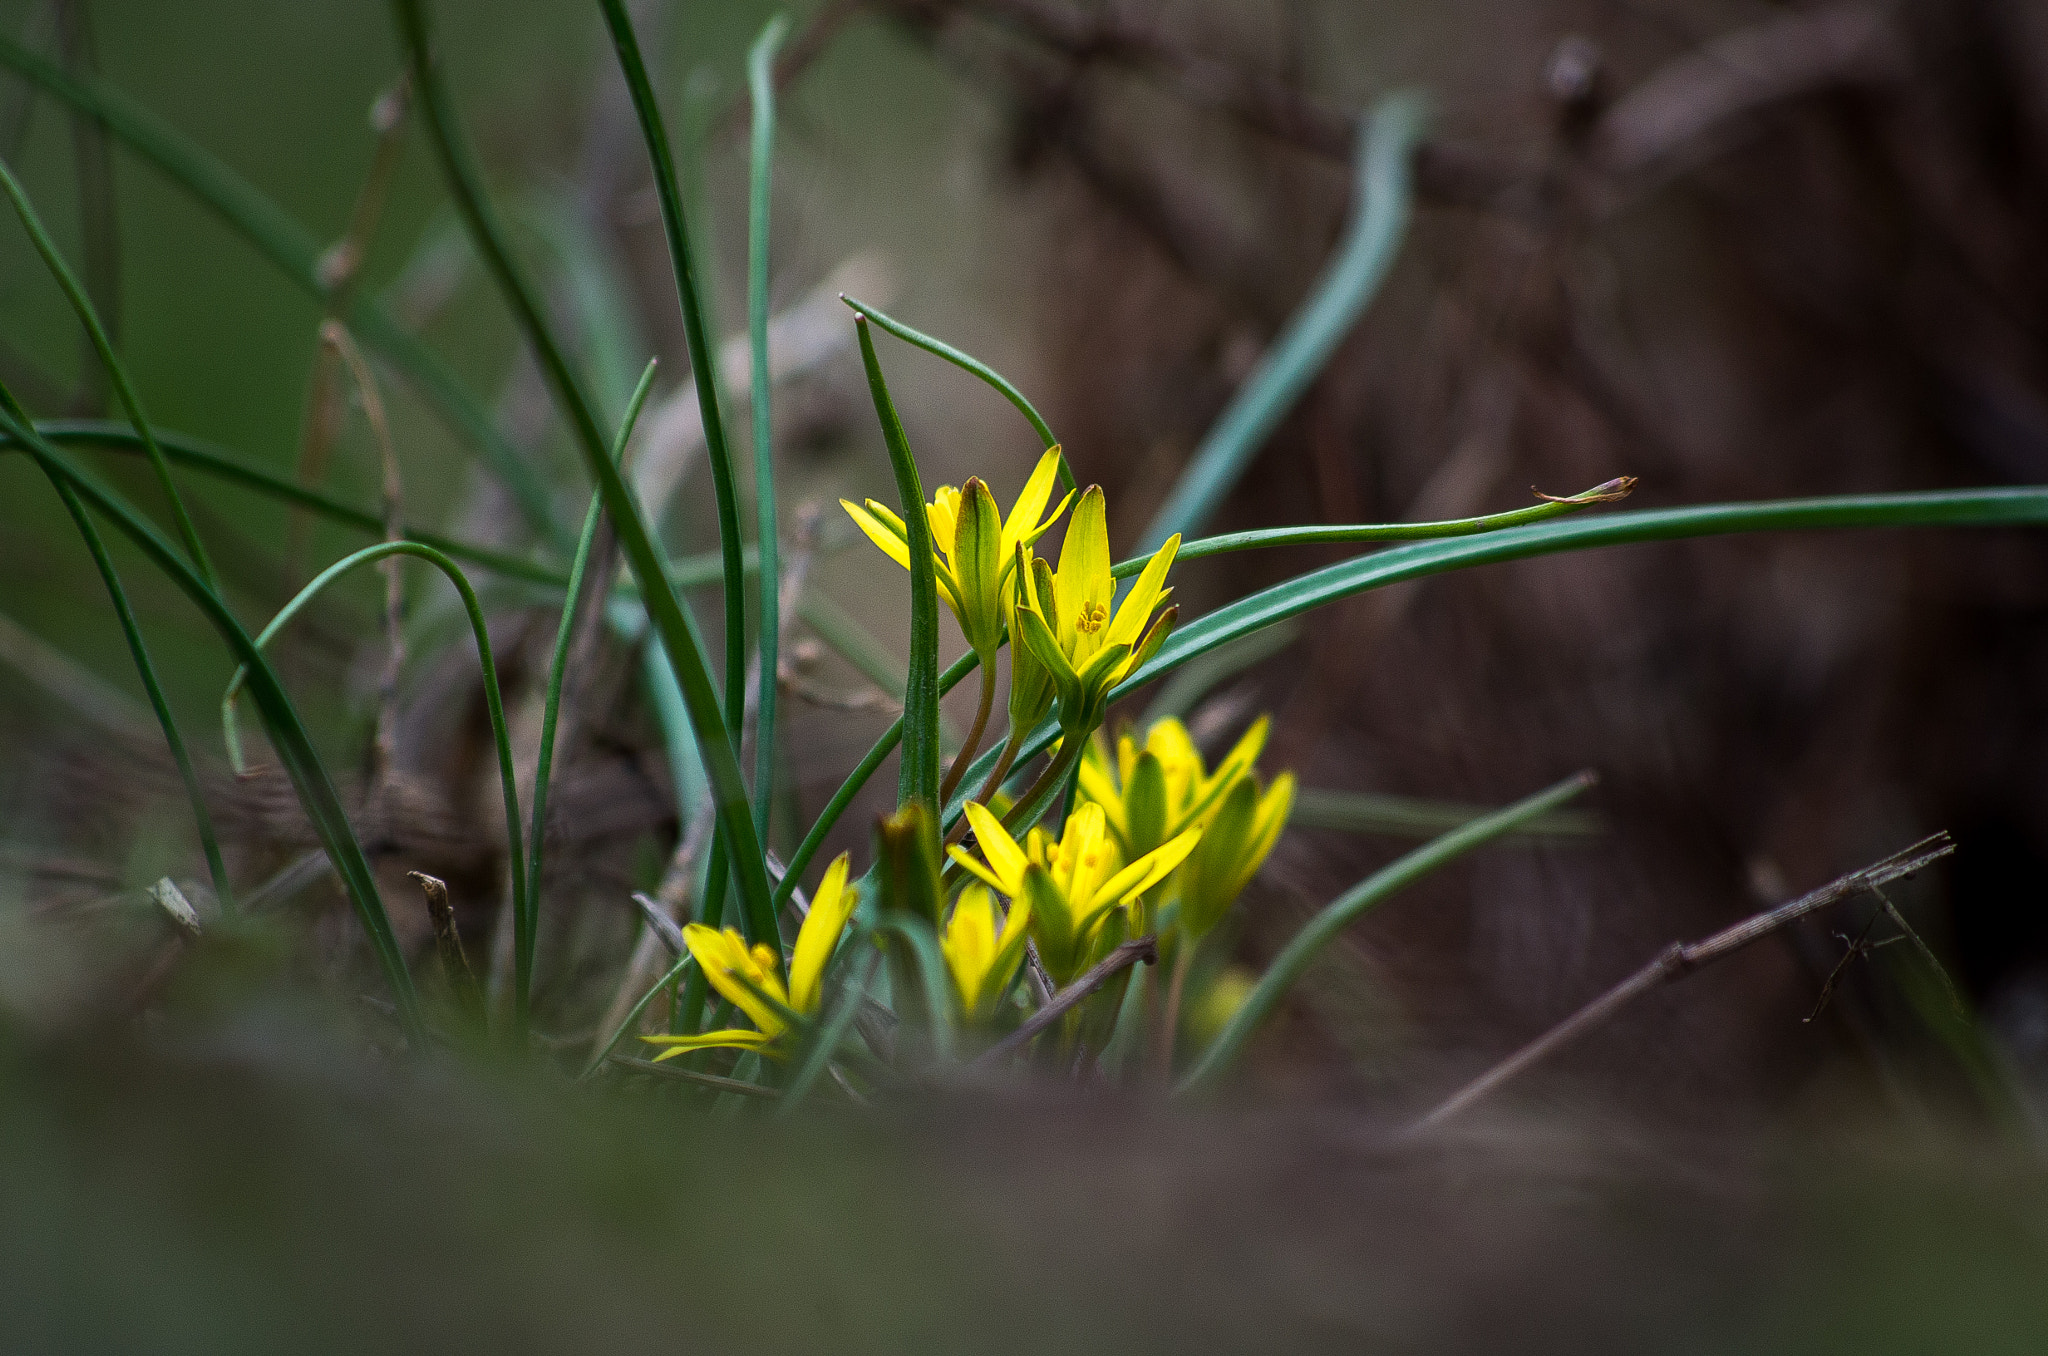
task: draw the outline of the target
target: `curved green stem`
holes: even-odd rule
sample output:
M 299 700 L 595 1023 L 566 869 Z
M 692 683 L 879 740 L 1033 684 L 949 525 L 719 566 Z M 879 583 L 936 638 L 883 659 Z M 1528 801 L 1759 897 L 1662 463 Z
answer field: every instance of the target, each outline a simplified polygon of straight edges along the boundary
M 1596 505 L 1616 502 L 1627 496 L 1635 484 L 1633 477 L 1623 477 L 1573 496 L 1551 499 L 1536 505 L 1491 515 L 1426 523 L 1301 526 L 1246 531 L 1185 542 L 1176 550 L 1175 564 L 1236 551 L 1322 543 L 1372 543 L 1432 540 L 1478 534 L 1538 523 Z M 1144 555 L 1115 564 L 1111 575 L 1121 578 L 1140 573 L 1152 557 Z
M 1198 530 L 1228 495 L 1267 438 L 1322 369 L 1388 274 L 1406 229 L 1412 194 L 1410 159 L 1427 121 L 1425 104 L 1415 93 L 1399 92 L 1380 100 L 1359 138 L 1352 223 L 1330 266 L 1190 459 L 1169 496 L 1141 537 L 1141 550 L 1150 555 L 1171 536 Z
M 995 682 L 990 664 L 984 663 L 979 666 L 981 675 L 980 690 L 976 714 L 965 740 L 957 752 L 940 788 L 938 802 L 942 806 L 950 800 L 966 770 L 978 751 L 991 715 L 995 690 Z
M 982 380 L 1006 398 L 1030 423 L 1048 450 L 1060 445 L 1044 418 L 1016 386 L 986 364 L 959 349 L 902 323 L 876 308 L 842 293 L 841 299 L 848 307 L 898 338 L 950 362 Z M 1070 491 L 1077 489 L 1077 483 L 1063 453 L 1058 468 L 1063 488 Z
M 144 447 L 162 488 L 188 554 L 208 587 L 219 588 L 210 563 L 124 365 L 120 360 L 87 293 L 55 245 L 11 168 L 0 160 L 0 187 L 6 192 L 41 258 L 59 285 L 86 332 Z
M 197 773 L 159 682 L 132 607 L 101 536 L 70 484 L 46 468 L 46 473 L 85 542 L 108 591 L 133 660 L 184 786 L 194 815 L 196 829 L 218 900 L 224 909 L 232 910 L 234 903 L 231 885 Z
M 366 547 L 328 567 L 306 585 L 255 638 L 254 647 L 260 654 L 307 603 L 350 570 L 394 556 L 410 556 L 429 562 L 442 572 L 457 590 L 472 628 L 479 654 L 488 718 L 499 761 L 513 893 L 515 965 L 514 1010 L 514 1039 L 523 1049 L 527 1027 L 537 919 L 527 874 L 512 750 L 485 616 L 472 586 L 454 561 L 435 549 L 416 542 L 392 541 Z M 239 766 L 239 739 L 234 734 L 234 702 L 251 671 L 246 661 L 234 672 L 222 700 L 224 732 Z
M 1455 859 L 1555 809 L 1594 784 L 1591 774 L 1581 773 L 1502 810 L 1447 833 L 1390 864 L 1324 907 L 1271 962 L 1255 988 L 1176 1088 L 1178 1094 L 1202 1087 L 1224 1072 L 1320 952 L 1351 923 L 1410 884 Z

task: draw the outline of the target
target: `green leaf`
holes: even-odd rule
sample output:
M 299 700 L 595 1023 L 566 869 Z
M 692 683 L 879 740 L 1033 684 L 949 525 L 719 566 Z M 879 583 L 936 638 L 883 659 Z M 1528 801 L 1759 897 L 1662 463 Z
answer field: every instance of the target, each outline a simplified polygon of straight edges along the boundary
M 1360 137 L 1355 177 L 1356 204 L 1351 226 L 1329 268 L 1197 450 L 1141 539 L 1141 550 L 1148 555 L 1172 536 L 1198 530 L 1227 496 L 1267 438 L 1322 369 L 1388 273 L 1405 232 L 1412 197 L 1410 157 L 1425 128 L 1425 105 L 1418 95 L 1402 91 L 1379 101 Z
M 25 447 L 45 471 L 67 484 L 85 502 L 119 527 L 208 617 L 241 663 L 249 665 L 248 687 L 311 822 L 368 935 L 391 989 L 399 1023 L 416 1048 L 424 1045 L 426 1035 L 415 990 L 377 890 L 374 874 L 350 825 L 338 795 L 292 702 L 269 664 L 234 614 L 180 553 L 125 501 L 74 465 L 64 454 L 10 415 L 0 414 L 0 425 Z
M 879 310 L 854 298 L 842 295 L 841 300 L 859 315 L 868 319 L 893 335 L 946 360 L 981 379 L 1005 397 L 1029 421 L 1048 450 L 1059 446 L 1058 440 L 1035 408 L 1016 386 L 987 365 L 958 349 L 895 320 Z M 1063 455 L 1058 466 L 1063 489 L 1071 491 L 1078 487 Z
M 588 400 L 544 318 L 533 290 L 513 263 L 467 144 L 461 135 L 432 53 L 423 0 L 393 0 L 394 13 L 437 157 L 478 252 L 498 286 L 528 342 L 603 499 L 653 625 L 676 672 L 700 746 L 716 807 L 720 842 L 726 845 L 745 907 L 746 929 L 752 939 L 776 946 L 778 938 L 763 854 L 753 825 L 744 779 L 699 637 L 667 577 L 663 553 L 644 522 L 631 492 L 613 462 Z M 636 104 L 646 84 L 641 70 Z
M 184 190 L 209 207 L 311 298 L 324 304 L 329 295 L 320 270 L 323 245 L 269 199 L 218 160 L 109 85 L 69 73 L 9 37 L 0 34 L 0 63 L 73 109 L 86 114 Z M 452 371 L 373 299 L 359 293 L 348 303 L 345 319 L 352 333 L 401 373 L 457 434 L 475 448 L 512 496 L 531 527 L 558 546 L 567 547 L 565 528 L 554 519 L 547 488 L 531 466 L 506 442 L 492 418 L 463 387 Z
M 940 779 L 937 590 L 933 546 L 920 477 L 874 350 L 865 317 L 855 321 L 872 399 L 883 429 L 903 511 L 908 546 L 911 590 L 911 645 L 905 689 L 904 744 L 898 804 L 921 801 L 937 814 Z
M 1186 1093 L 1214 1082 L 1230 1065 L 1310 964 L 1348 925 L 1408 885 L 1461 856 L 1550 811 L 1585 790 L 1594 779 L 1583 772 L 1492 815 L 1445 834 L 1377 872 L 1323 908 L 1273 960 L 1248 998 L 1177 1086 L 1176 1093 Z
M 392 541 L 366 547 L 327 567 L 294 596 L 255 638 L 253 648 L 260 654 L 309 602 L 353 569 L 395 556 L 415 557 L 434 565 L 456 588 L 478 649 L 488 722 L 498 759 L 508 847 L 508 871 L 512 885 L 515 968 L 513 1036 L 515 1048 L 525 1048 L 537 923 L 523 842 L 512 748 L 486 618 L 472 586 L 454 561 L 430 547 L 411 541 Z M 254 673 L 247 660 L 232 676 L 222 702 L 224 725 L 231 730 L 235 697 Z

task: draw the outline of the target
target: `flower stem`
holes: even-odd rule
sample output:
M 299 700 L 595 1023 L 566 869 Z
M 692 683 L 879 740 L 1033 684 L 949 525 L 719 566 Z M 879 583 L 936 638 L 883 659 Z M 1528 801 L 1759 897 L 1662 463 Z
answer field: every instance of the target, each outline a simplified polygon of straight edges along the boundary
M 992 711 L 995 683 L 992 664 L 985 658 L 980 665 L 980 692 L 977 710 L 972 726 L 945 777 L 940 790 L 939 803 L 941 808 L 950 800 L 957 786 L 979 749 Z

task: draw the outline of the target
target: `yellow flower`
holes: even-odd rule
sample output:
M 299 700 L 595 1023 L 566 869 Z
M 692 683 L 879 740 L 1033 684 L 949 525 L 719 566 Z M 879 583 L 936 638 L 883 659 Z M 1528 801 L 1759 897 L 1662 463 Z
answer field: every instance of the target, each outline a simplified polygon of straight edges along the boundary
M 1019 637 L 1050 676 L 1059 699 L 1061 726 L 1070 738 L 1084 738 L 1099 724 L 1108 690 L 1152 656 L 1170 635 L 1178 611 L 1170 606 L 1154 620 L 1152 614 L 1170 595 L 1163 582 L 1181 541 L 1175 534 L 1149 561 L 1121 605 L 1113 608 L 1116 586 L 1111 571 L 1103 493 L 1098 485 L 1085 491 L 1067 528 L 1056 575 L 1040 561 L 1033 566 L 1033 586 L 1015 613 Z
M 998 936 L 995 899 L 987 887 L 974 883 L 963 892 L 941 939 L 941 948 L 954 981 L 963 1014 L 969 1022 L 987 1020 L 1022 962 L 1030 915 L 1028 900 L 1013 904 Z
M 1004 586 L 1016 565 L 1018 548 L 1035 542 L 1070 505 L 1071 492 L 1048 515 L 1045 511 L 1058 476 L 1060 449 L 1047 449 L 1006 519 L 1001 517 L 992 495 L 980 478 L 970 478 L 962 487 L 939 486 L 925 512 L 933 541 L 938 588 L 971 646 L 987 665 L 1000 645 L 1008 611 Z M 900 516 L 881 502 L 869 498 L 863 508 L 841 499 L 842 507 L 869 538 L 901 566 L 910 566 L 908 532 Z
M 1245 775 L 1237 780 L 1205 827 L 1200 845 L 1183 867 L 1175 886 L 1179 907 L 1178 925 L 1189 938 L 1198 939 L 1208 933 L 1244 889 L 1272 849 L 1290 813 L 1296 784 L 1291 773 L 1283 773 L 1264 791 L 1255 776 Z
M 1202 829 L 1202 841 L 1165 888 L 1166 898 L 1179 900 L 1178 924 L 1191 939 L 1206 935 L 1248 883 L 1271 850 L 1291 811 L 1295 783 L 1291 774 L 1283 774 L 1263 790 L 1252 770 L 1268 736 L 1269 721 L 1261 716 L 1210 774 L 1181 721 L 1168 718 L 1149 728 L 1142 750 L 1127 734 L 1118 738 L 1114 768 L 1100 738 L 1090 742 L 1078 772 L 1080 796 L 1104 810 L 1107 824 L 1126 854 L 1141 854 L 1191 827 Z
M 1127 856 L 1145 853 L 1189 827 L 1202 827 L 1216 815 L 1225 796 L 1238 780 L 1250 773 L 1266 742 L 1271 722 L 1263 715 L 1250 727 L 1212 773 L 1206 773 L 1203 760 L 1182 722 L 1172 717 L 1158 721 L 1147 730 L 1141 746 L 1128 733 L 1118 737 L 1113 761 L 1100 734 L 1088 743 L 1078 774 L 1080 796 L 1103 807 L 1109 827 Z
M 788 988 L 779 977 L 777 952 L 765 943 L 749 947 L 739 931 L 692 923 L 684 928 L 684 941 L 712 987 L 756 1024 L 756 1030 L 730 1029 L 680 1036 L 643 1036 L 645 1043 L 666 1047 L 656 1062 L 696 1049 L 727 1047 L 778 1053 L 773 1046 L 791 1027 L 791 1015 L 807 1019 L 819 1010 L 825 968 L 858 902 L 858 889 L 848 885 L 849 855 L 843 853 L 830 864 L 815 894 L 793 950 Z
M 1028 908 L 1030 931 L 1048 972 L 1061 984 L 1069 983 L 1085 966 L 1097 930 L 1113 908 L 1131 903 L 1180 865 L 1200 840 L 1200 831 L 1191 829 L 1125 866 L 1098 804 L 1084 803 L 1071 814 L 1057 843 L 1043 828 L 1033 827 L 1021 847 L 989 810 L 972 801 L 964 807 L 984 859 L 980 862 L 957 845 L 948 850 L 956 862 L 1021 908 Z

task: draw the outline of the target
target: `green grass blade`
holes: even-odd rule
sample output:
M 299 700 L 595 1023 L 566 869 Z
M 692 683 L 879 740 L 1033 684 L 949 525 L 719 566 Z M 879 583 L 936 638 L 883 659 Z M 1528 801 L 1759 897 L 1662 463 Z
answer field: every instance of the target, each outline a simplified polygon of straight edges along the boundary
M 154 526 L 116 494 L 77 467 L 61 451 L 11 416 L 0 414 L 0 426 L 25 447 L 46 473 L 54 472 L 90 506 L 122 530 L 205 614 L 240 662 L 249 667 L 248 686 L 308 816 L 369 937 L 391 990 L 400 1025 L 416 1049 L 424 1049 L 426 1036 L 415 989 L 376 887 L 374 874 L 348 820 L 338 794 L 294 706 L 276 674 L 234 614 Z
M 156 435 L 169 460 L 266 496 L 301 506 L 330 520 L 380 537 L 385 529 L 379 513 L 274 474 L 226 450 L 188 435 L 160 429 Z M 496 574 L 561 591 L 568 584 L 565 572 L 541 562 L 407 525 L 404 536 Z M 55 444 L 89 446 L 125 453 L 140 453 L 140 439 L 130 425 L 97 420 L 44 420 L 35 425 L 42 435 Z M 722 555 L 708 552 L 667 562 L 666 573 L 676 588 L 693 587 L 722 582 Z M 26 446 L 0 429 L 0 448 Z M 748 571 L 756 569 L 757 555 L 750 550 L 742 562 Z M 618 586 L 623 590 L 633 590 L 629 581 Z
M 162 690 L 132 607 L 102 538 L 70 484 L 52 472 L 47 474 L 84 540 L 107 589 L 135 665 L 175 763 L 193 811 L 196 828 L 218 900 L 224 909 L 233 910 L 235 898 L 196 770 Z M 21 417 L 17 406 L 11 413 L 17 419 Z
M 675 959 L 671 968 L 642 995 L 579 1075 L 578 1082 L 589 1079 L 602 1068 L 622 1039 L 635 1028 L 646 1008 L 662 990 L 682 979 L 688 971 L 693 979 L 694 957 L 686 952 Z
M 937 591 L 934 550 L 918 471 L 877 359 L 865 316 L 855 321 L 872 399 L 883 429 L 898 490 L 909 547 L 911 586 L 911 641 L 904 700 L 902 772 L 899 787 L 899 806 L 918 800 L 932 808 L 935 825 L 940 779 Z
M 478 649 L 489 726 L 498 757 L 508 845 L 508 864 L 513 894 L 515 972 L 514 999 L 514 1040 L 523 1049 L 528 1023 L 537 919 L 527 874 L 512 748 L 486 618 L 473 587 L 455 562 L 434 548 L 410 541 L 390 541 L 366 547 L 330 565 L 305 586 L 258 634 L 253 646 L 260 654 L 304 607 L 327 588 L 354 569 L 396 556 L 416 557 L 435 566 L 455 588 L 461 600 Z M 224 721 L 231 729 L 233 701 L 252 673 L 246 660 L 231 678 L 222 702 Z
M 1399 795 L 1304 788 L 1298 790 L 1288 821 L 1289 828 L 1326 829 L 1342 832 L 1416 838 L 1427 838 L 1477 820 L 1494 811 L 1488 807 Z M 1581 840 L 1605 834 L 1607 825 L 1598 814 L 1587 811 L 1560 810 L 1528 822 L 1516 831 L 1518 836 Z
M 1177 1086 L 1176 1093 L 1186 1093 L 1210 1083 L 1225 1071 L 1322 950 L 1355 920 L 1412 883 L 1470 851 L 1546 815 L 1590 786 L 1594 778 L 1583 772 L 1511 806 L 1447 833 L 1379 870 L 1322 909 L 1272 961 L 1250 995 Z
M 699 743 L 716 808 L 720 839 L 727 844 L 751 931 L 764 941 L 777 936 L 764 857 L 752 822 L 745 783 L 699 637 L 666 574 L 663 557 L 610 453 L 587 399 L 544 320 L 533 291 L 514 264 L 432 57 L 423 0 L 393 0 L 394 12 L 436 153 L 479 256 L 484 260 L 533 351 L 603 499 L 653 625 L 675 670 Z
M 1623 478 L 1570 497 L 1552 499 L 1525 508 L 1485 516 L 1425 523 L 1287 527 L 1246 531 L 1184 542 L 1176 553 L 1176 563 L 1243 550 L 1326 543 L 1383 543 L 1437 539 L 1481 534 L 1546 521 L 1593 505 L 1613 502 L 1625 496 L 1633 486 L 1633 478 Z M 1119 578 L 1139 574 L 1150 559 L 1149 553 L 1113 565 L 1112 574 Z
M 1814 498 L 1630 511 L 1541 523 L 1478 535 L 1419 542 L 1330 565 L 1260 591 L 1180 627 L 1149 663 L 1125 679 L 1110 695 L 1114 701 L 1214 650 L 1305 612 L 1378 587 L 1455 570 L 1568 551 L 1767 531 L 1867 528 L 1999 527 L 2048 524 L 2048 486 Z M 1019 762 L 1043 752 L 1057 735 L 1057 724 L 1048 720 L 1023 740 Z M 963 784 L 972 785 L 994 767 L 992 750 L 977 761 Z M 947 823 L 959 812 L 950 806 Z
M 952 1014 L 953 998 L 950 977 L 935 931 L 923 918 L 903 913 L 890 913 L 877 921 L 875 932 L 894 932 L 908 943 L 916 957 L 934 1054 L 940 1063 L 952 1062 L 955 1048 Z
M 323 247 L 306 229 L 233 171 L 114 88 L 101 81 L 80 79 L 9 37 L 0 34 L 0 63 L 53 97 L 99 122 L 109 133 L 214 212 L 311 298 L 324 304 L 330 299 L 319 268 Z M 546 485 L 500 434 L 491 418 L 442 361 L 393 319 L 386 307 L 360 293 L 348 303 L 346 322 L 358 339 L 390 363 L 423 396 L 452 430 L 478 451 L 495 476 L 506 486 L 529 524 L 546 539 L 565 550 L 568 544 L 563 526 L 555 521 Z
M 716 343 L 707 326 L 687 220 L 664 123 L 623 0 L 599 0 L 646 144 L 670 252 L 700 408 L 707 455 L 713 474 L 722 549 L 726 560 L 724 623 L 726 645 L 725 706 L 727 727 L 736 740 L 744 720 L 746 654 L 745 586 L 741 556 L 743 544 L 735 476 L 719 403 Z M 405 8 L 418 10 L 420 0 L 400 0 Z M 772 940 L 773 931 L 756 940 Z
M 1306 303 L 1288 323 L 1199 448 L 1141 538 L 1140 549 L 1149 556 L 1172 535 L 1196 532 L 1220 506 L 1267 438 L 1317 376 L 1387 275 L 1405 232 L 1411 205 L 1410 157 L 1427 121 L 1421 98 L 1404 91 L 1380 100 L 1359 138 L 1355 208 L 1349 233 Z
M 537 924 L 544 857 L 547 806 L 560 707 L 570 650 L 573 639 L 584 577 L 598 531 L 602 509 L 600 498 L 593 492 L 575 552 L 565 592 L 564 603 L 548 671 L 533 785 L 529 854 L 526 870 L 527 889 Z M 616 463 L 623 454 L 651 388 L 657 364 L 650 360 L 630 398 L 613 445 L 613 459 Z
M 879 952 L 869 948 L 858 977 L 848 979 L 838 996 L 835 1005 L 818 1030 L 784 1089 L 783 1103 L 776 1112 L 781 1118 L 792 1115 L 825 1071 L 857 1014 L 882 958 Z
M 779 532 L 774 467 L 771 384 L 768 347 L 772 171 L 775 122 L 773 63 L 789 24 L 779 13 L 766 24 L 749 52 L 748 67 L 753 114 L 750 154 L 748 303 L 751 380 L 750 386 L 759 560 L 757 616 L 758 686 L 756 697 L 754 799 L 757 832 L 766 840 L 773 801 L 779 673 Z
M 1060 445 L 1047 422 L 1017 387 L 988 365 L 945 342 L 923 333 L 854 298 L 842 294 L 841 300 L 859 315 L 868 319 L 896 337 L 952 363 L 982 380 L 1004 396 L 1030 423 L 1047 449 Z M 1060 477 L 1065 490 L 1076 490 L 1076 483 L 1064 455 L 1059 464 Z
M 138 434 L 163 491 L 187 552 L 208 586 L 218 589 L 218 583 L 198 533 L 185 507 L 163 453 L 155 439 L 139 397 L 85 289 L 62 256 L 11 168 L 0 160 L 0 188 L 4 188 L 36 250 L 59 285 L 91 341 L 100 362 Z

